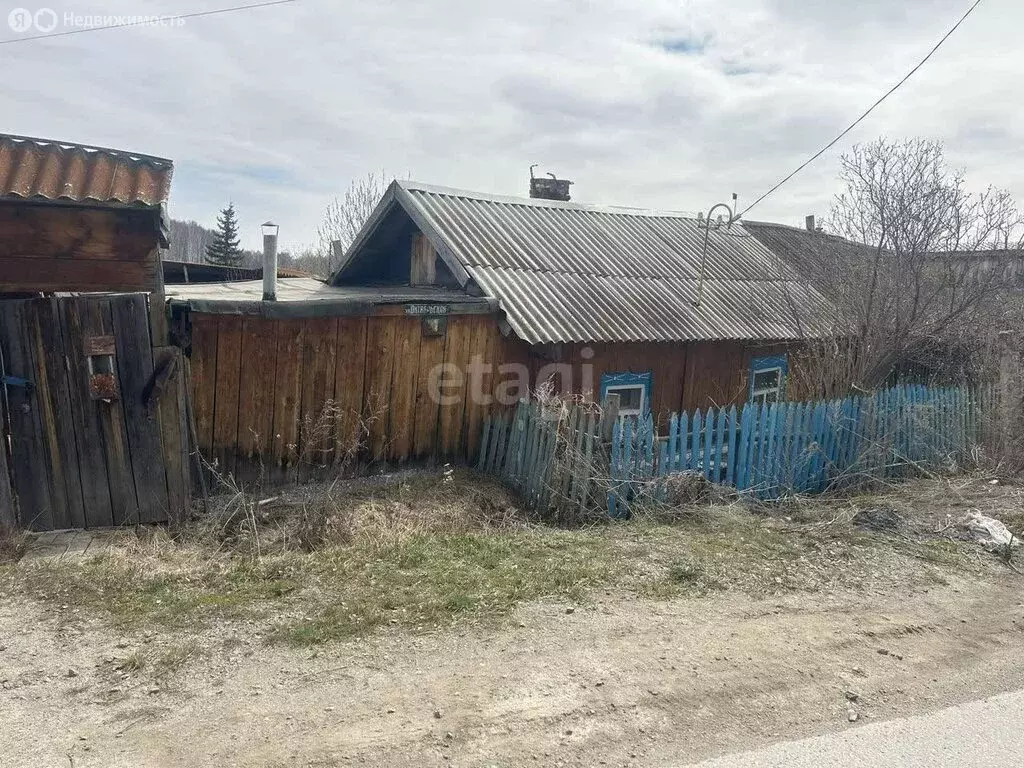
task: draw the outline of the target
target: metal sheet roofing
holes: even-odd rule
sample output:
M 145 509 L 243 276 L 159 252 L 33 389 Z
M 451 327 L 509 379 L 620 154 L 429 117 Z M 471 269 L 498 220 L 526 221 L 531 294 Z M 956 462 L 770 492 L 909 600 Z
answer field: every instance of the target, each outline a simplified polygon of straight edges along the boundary
M 263 302 L 263 280 L 255 280 L 165 285 L 165 296 L 172 305 L 187 306 L 195 311 L 219 314 L 247 314 L 276 317 L 329 316 L 349 314 L 365 314 L 379 305 L 417 303 L 447 305 L 465 310 L 495 311 L 495 301 L 484 297 L 471 297 L 460 291 L 437 288 L 417 288 L 406 286 L 332 286 L 313 278 L 280 278 L 277 283 L 275 302 Z
M 347 253 L 335 281 L 355 262 L 395 205 L 401 206 L 429 239 L 455 275 L 473 281 L 488 295 L 498 298 L 516 335 L 531 343 L 570 341 L 648 341 L 738 339 L 793 339 L 826 334 L 827 301 L 740 225 L 710 229 L 703 302 L 694 308 L 705 233 L 703 222 L 680 213 L 485 195 L 397 180 Z
M 129 152 L 49 140 L 0 134 L 0 199 L 12 199 L 89 204 L 104 206 L 156 208 L 167 201 L 174 167 L 170 160 Z
M 696 280 L 669 278 L 637 278 L 480 267 L 470 267 L 471 274 L 488 295 L 498 296 L 516 334 L 530 343 L 565 341 L 602 341 L 611 342 L 731 339 L 789 339 L 820 335 L 821 329 L 807 324 L 807 319 L 828 310 L 823 299 L 794 283 L 771 281 L 715 280 L 706 282 L 701 307 L 694 307 Z

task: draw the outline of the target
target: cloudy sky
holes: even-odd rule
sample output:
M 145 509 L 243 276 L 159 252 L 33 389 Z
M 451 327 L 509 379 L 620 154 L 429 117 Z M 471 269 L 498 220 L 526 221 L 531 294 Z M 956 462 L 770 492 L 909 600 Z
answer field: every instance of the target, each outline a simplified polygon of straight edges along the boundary
M 841 129 L 918 61 L 969 5 L 970 0 L 566 0 L 433 0 L 299 0 L 292 4 L 186 21 L 183 26 L 113 30 L 2 46 L 1 131 L 130 149 L 175 160 L 171 215 L 212 225 L 218 208 L 234 200 L 247 244 L 256 247 L 260 222 L 273 217 L 290 248 L 311 241 L 323 208 L 356 177 L 372 172 L 494 193 L 525 194 L 530 163 L 575 180 L 574 200 L 697 211 L 737 193 L 748 203 Z M 750 213 L 750 217 L 798 224 L 806 213 L 824 214 L 835 191 L 838 153 L 854 141 L 918 135 L 943 139 L 950 161 L 965 168 L 975 186 L 1002 185 L 1024 199 L 1024 108 L 1019 85 L 1024 59 L 1018 40 L 1024 17 L 1021 0 L 986 0 L 933 60 L 843 143 Z M 64 24 L 65 15 L 186 13 L 240 4 L 245 0 L 44 0 Z M 15 6 L 38 11 L 36 0 L 2 0 L 0 40 L 20 37 L 3 22 Z

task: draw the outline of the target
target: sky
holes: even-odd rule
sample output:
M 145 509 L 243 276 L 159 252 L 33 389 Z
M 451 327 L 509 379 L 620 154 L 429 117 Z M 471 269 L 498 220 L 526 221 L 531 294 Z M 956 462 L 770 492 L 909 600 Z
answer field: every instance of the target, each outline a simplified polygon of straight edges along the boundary
M 517 0 L 511 3 L 488 0 L 300 0 L 289 4 L 150 27 L 98 31 L 0 46 L 0 131 L 132 150 L 175 160 L 170 215 L 213 226 L 218 210 L 232 200 L 238 212 L 244 245 L 258 249 L 262 221 L 279 223 L 282 246 L 294 250 L 313 242 L 322 211 L 356 179 L 372 172 L 494 194 L 526 195 L 530 164 L 573 180 L 574 201 L 698 212 L 738 194 L 741 209 L 811 155 L 908 71 L 965 11 L 970 0 Z M 838 157 L 853 144 L 878 138 L 929 137 L 945 142 L 947 158 L 979 189 L 993 183 L 1024 199 L 1024 104 L 1018 87 L 1024 56 L 1018 42 L 1024 11 L 1021 0 L 986 0 L 924 68 L 839 145 L 749 213 L 748 218 L 801 225 L 806 214 L 825 215 L 837 190 Z M 14 8 L 54 10 L 60 31 L 77 28 L 90 16 L 179 14 L 245 4 L 235 0 L 0 0 L 0 41 L 26 36 L 5 23 Z

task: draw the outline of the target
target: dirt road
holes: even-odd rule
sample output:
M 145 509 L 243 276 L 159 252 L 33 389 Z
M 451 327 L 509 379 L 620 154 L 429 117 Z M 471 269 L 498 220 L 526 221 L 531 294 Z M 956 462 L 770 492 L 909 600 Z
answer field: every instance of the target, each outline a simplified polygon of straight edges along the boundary
M 190 654 L 190 647 L 158 648 L 160 637 L 115 635 L 98 624 L 77 625 L 27 602 L 0 604 L 0 764 L 9 767 L 139 768 L 153 766 L 374 766 L 658 765 L 683 763 L 778 741 L 842 729 L 894 716 L 920 713 L 1024 685 L 1024 580 L 1008 572 L 905 591 L 799 593 L 761 600 L 735 594 L 657 602 L 601 592 L 590 605 L 530 604 L 519 609 L 509 626 L 461 624 L 428 634 L 386 633 L 306 651 L 265 646 L 259 637 L 228 629 L 211 644 L 208 636 L 183 671 L 160 681 L 132 671 L 124 660 L 169 653 Z

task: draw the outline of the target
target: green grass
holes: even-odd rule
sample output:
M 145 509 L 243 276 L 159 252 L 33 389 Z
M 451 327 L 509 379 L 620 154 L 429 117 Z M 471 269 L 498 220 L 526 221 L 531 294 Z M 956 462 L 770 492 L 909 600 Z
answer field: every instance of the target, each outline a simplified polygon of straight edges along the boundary
M 76 563 L 29 563 L 0 574 L 0 587 L 40 600 L 70 604 L 81 610 L 104 613 L 115 625 L 128 628 L 149 625 L 189 630 L 219 619 L 253 618 L 266 624 L 271 640 L 305 645 L 363 633 L 380 626 L 432 627 L 466 614 L 487 617 L 502 616 L 523 601 L 549 597 L 583 601 L 590 589 L 615 577 L 614 552 L 603 535 L 543 530 L 494 534 L 414 535 L 386 547 L 353 546 L 328 548 L 312 553 L 287 552 L 255 559 L 217 558 L 163 570 L 151 569 L 152 562 L 136 562 L 123 556 L 103 556 Z
M 371 557 L 342 550 L 327 551 L 316 559 L 317 585 L 322 593 L 305 617 L 278 625 L 272 636 L 278 640 L 299 644 L 310 644 L 365 632 L 381 625 L 434 626 L 465 614 L 501 617 L 521 602 L 546 597 L 583 600 L 589 589 L 609 579 L 614 569 L 610 549 L 600 536 L 581 536 L 560 532 L 432 536 L 419 535 L 377 552 Z

